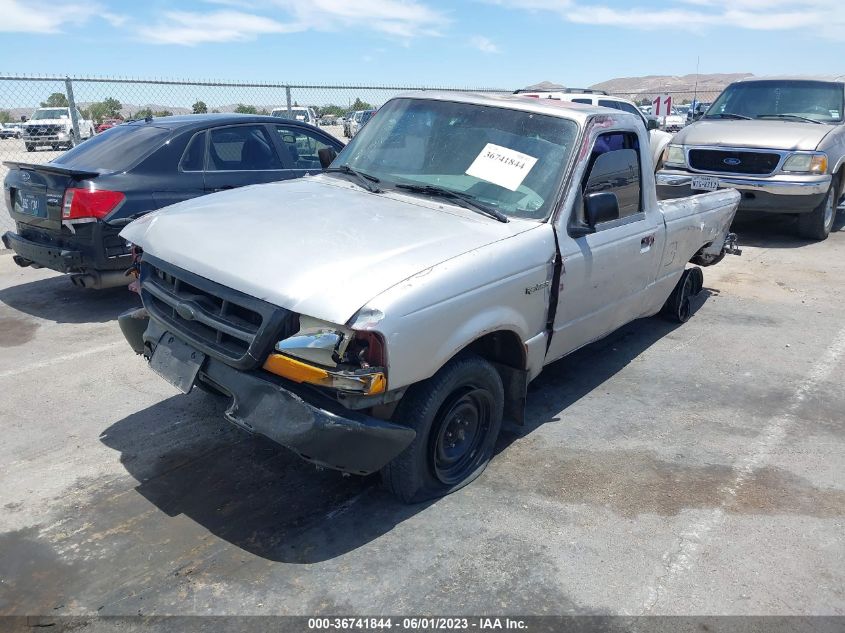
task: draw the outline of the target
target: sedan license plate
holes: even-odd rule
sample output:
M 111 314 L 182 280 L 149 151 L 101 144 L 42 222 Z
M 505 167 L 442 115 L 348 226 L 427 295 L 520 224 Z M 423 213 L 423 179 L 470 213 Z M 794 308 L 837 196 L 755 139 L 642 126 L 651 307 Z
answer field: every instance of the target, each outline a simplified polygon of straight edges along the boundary
M 691 189 L 695 191 L 716 191 L 719 187 L 719 183 L 718 178 L 706 176 L 696 176 L 691 178 Z
M 17 191 L 15 193 L 14 207 L 16 212 L 42 218 L 47 218 L 47 212 L 46 197 L 41 194 L 35 194 L 27 192 Z
M 194 384 L 197 375 L 206 357 L 203 353 L 182 342 L 169 332 L 165 332 L 160 339 L 150 361 L 150 367 L 168 382 L 186 394 L 190 392 Z

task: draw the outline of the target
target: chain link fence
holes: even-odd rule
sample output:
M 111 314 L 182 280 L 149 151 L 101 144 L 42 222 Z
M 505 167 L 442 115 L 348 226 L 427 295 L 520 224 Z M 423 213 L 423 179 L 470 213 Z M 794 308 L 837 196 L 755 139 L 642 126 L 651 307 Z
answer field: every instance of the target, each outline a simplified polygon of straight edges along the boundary
M 506 89 L 466 87 L 347 85 L 308 85 L 204 81 L 148 80 L 77 77 L 0 76 L 0 122 L 4 124 L 0 134 L 0 161 L 43 163 L 54 159 L 74 143 L 82 141 L 112 122 L 136 118 L 197 113 L 232 112 L 270 114 L 273 110 L 305 107 L 315 114 L 321 126 L 332 135 L 343 139 L 342 116 L 349 111 L 377 108 L 398 93 L 421 90 L 442 90 L 484 92 L 510 92 Z M 24 133 L 24 119 L 32 123 L 40 117 L 45 123 L 37 127 L 42 134 L 36 138 Z M 12 229 L 14 225 L 4 208 L 0 213 L 0 232 Z M 42 110 L 38 108 L 69 108 L 69 112 Z M 67 118 L 63 120 L 44 118 L 62 114 Z M 0 168 L 0 180 L 5 179 L 7 168 Z
M 40 76 L 0 76 L 0 161 L 39 163 L 51 161 L 73 144 L 84 140 L 111 122 L 143 117 L 213 112 L 272 113 L 275 109 L 310 108 L 326 131 L 343 139 L 342 116 L 349 111 L 377 108 L 397 93 L 420 90 L 443 90 L 500 93 L 512 92 L 505 88 L 416 86 L 310 85 L 175 80 Z M 696 98 L 700 101 L 712 100 L 717 93 L 672 93 L 677 105 Z M 45 122 L 38 128 L 45 133 L 37 139 L 24 134 L 22 122 L 40 118 Z M 658 93 L 634 91 L 614 94 L 630 99 L 639 104 L 650 102 Z M 0 210 L 0 232 L 13 228 L 11 220 L 5 210 Z M 38 108 L 69 108 L 69 112 L 42 110 Z M 7 168 L 0 165 L 0 180 L 5 178 Z M 45 117 L 62 114 L 67 118 L 58 120 Z

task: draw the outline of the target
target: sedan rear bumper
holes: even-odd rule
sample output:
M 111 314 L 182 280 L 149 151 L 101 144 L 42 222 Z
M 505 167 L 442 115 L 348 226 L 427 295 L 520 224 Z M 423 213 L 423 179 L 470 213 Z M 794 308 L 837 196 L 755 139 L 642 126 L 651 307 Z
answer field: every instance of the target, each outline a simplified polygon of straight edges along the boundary
M 84 265 L 84 258 L 79 250 L 70 250 L 55 246 L 46 245 L 26 239 L 9 230 L 2 237 L 2 241 L 5 247 L 14 251 L 21 259 L 39 266 L 65 273 L 79 271 Z M 16 260 L 20 264 L 20 260 Z

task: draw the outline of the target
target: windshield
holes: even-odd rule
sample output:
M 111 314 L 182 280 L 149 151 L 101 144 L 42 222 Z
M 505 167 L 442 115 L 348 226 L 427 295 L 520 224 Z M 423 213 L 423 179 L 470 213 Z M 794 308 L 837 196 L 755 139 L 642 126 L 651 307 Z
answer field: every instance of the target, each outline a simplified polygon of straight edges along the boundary
M 787 119 L 791 117 L 805 118 L 827 123 L 843 121 L 843 100 L 845 96 L 842 84 L 829 82 L 800 80 L 784 80 L 782 81 L 767 81 L 741 82 L 728 86 L 708 110 L 704 118 L 724 118 L 730 115 L 752 118 L 767 118 L 772 115 Z
M 387 103 L 338 156 L 332 167 L 345 166 L 378 178 L 382 189 L 404 184 L 438 187 L 461 193 L 511 217 L 544 219 L 548 217 L 578 133 L 578 125 L 570 119 L 484 105 L 417 99 L 396 99 Z
M 68 110 L 65 108 L 53 108 L 49 109 L 40 109 L 35 111 L 30 120 L 36 120 L 59 119 L 62 117 L 68 117 Z
M 283 109 L 277 109 L 272 111 L 272 116 L 287 119 L 305 121 L 303 120 L 308 120 L 308 111 L 303 108 L 291 108 L 291 110 Z
M 99 171 L 123 171 L 132 167 L 140 160 L 155 149 L 161 146 L 170 134 L 171 130 L 146 124 L 130 124 L 112 127 L 59 156 L 52 162 L 69 168 Z

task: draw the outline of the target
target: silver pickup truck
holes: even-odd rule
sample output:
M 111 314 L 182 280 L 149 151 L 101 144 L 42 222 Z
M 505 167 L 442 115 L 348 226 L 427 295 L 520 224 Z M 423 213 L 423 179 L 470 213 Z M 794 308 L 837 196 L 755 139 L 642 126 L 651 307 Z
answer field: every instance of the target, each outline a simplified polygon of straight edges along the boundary
M 340 154 L 323 153 L 325 172 L 297 181 L 247 187 L 180 203 L 132 222 L 121 234 L 137 248 L 143 308 L 120 316 L 120 324 L 132 348 L 147 357 L 152 368 L 185 393 L 195 385 L 228 397 L 227 420 L 268 437 L 316 464 L 359 475 L 380 471 L 388 488 L 407 503 L 445 494 L 476 478 L 491 458 L 503 418 L 522 421 L 528 385 L 550 363 L 636 319 L 663 311 L 682 322 L 690 317 L 690 297 L 702 289 L 701 269 L 687 263 L 716 264 L 733 244 L 728 232 L 740 196 L 730 189 L 658 204 L 647 132 L 639 119 L 625 112 L 524 97 L 419 92 L 390 100 Z
M 845 81 L 819 78 L 751 78 L 730 84 L 698 121 L 682 129 L 674 138 L 664 154 L 664 168 L 657 173 L 658 196 L 662 199 L 686 196 L 699 192 L 727 188 L 738 189 L 742 196 L 738 213 L 755 212 L 798 215 L 797 229 L 801 236 L 816 240 L 826 239 L 834 223 L 836 208 L 845 188 Z

